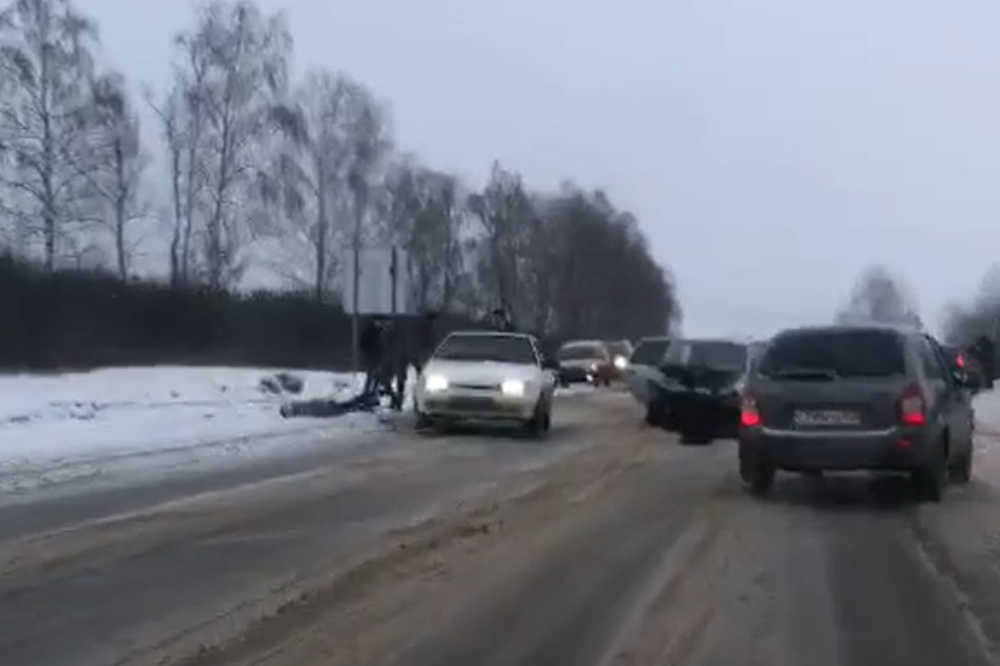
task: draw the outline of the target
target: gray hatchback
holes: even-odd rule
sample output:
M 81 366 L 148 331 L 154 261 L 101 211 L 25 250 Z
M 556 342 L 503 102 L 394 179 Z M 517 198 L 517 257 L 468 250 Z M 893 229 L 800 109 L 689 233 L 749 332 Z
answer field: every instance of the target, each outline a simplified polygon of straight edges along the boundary
M 937 341 L 925 333 L 910 329 L 870 325 L 810 327 L 785 331 L 774 337 L 752 368 L 742 396 L 739 436 L 740 477 L 751 494 L 764 495 L 770 492 L 778 469 L 817 475 L 826 470 L 841 471 L 871 470 L 909 473 L 918 500 L 940 501 L 946 481 L 968 482 L 972 470 L 974 417 L 969 378 L 949 358 Z

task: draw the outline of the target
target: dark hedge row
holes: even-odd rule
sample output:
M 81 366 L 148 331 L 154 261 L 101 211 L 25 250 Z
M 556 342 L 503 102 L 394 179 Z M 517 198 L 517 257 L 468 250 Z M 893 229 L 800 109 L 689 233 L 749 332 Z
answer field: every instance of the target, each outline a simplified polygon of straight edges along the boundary
M 153 282 L 123 282 L 113 276 L 95 272 L 67 271 L 50 274 L 10 258 L 0 258 L 0 370 L 46 370 L 123 365 L 176 364 L 212 364 L 349 369 L 352 359 L 351 317 L 338 306 L 319 303 L 304 293 L 257 293 L 246 296 L 187 287 L 175 287 Z M 443 330 L 470 325 L 470 321 L 450 316 L 441 322 Z

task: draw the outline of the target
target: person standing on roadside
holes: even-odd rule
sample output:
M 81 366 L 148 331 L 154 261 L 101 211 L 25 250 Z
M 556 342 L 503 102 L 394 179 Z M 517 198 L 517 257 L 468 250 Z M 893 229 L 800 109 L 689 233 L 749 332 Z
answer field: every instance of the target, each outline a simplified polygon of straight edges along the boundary
M 492 313 L 494 324 L 499 331 L 514 333 L 518 332 L 516 327 L 513 323 L 506 311 L 502 308 L 497 308 Z
M 433 311 L 427 311 L 419 321 L 415 337 L 412 362 L 419 377 L 423 368 L 435 350 L 438 342 L 437 327 L 438 314 Z
M 380 382 L 380 373 L 382 369 L 384 353 L 384 320 L 380 315 L 369 319 L 362 330 L 359 341 L 359 347 L 365 378 L 362 394 L 367 398 L 374 397 L 377 401 Z
M 408 332 L 401 321 L 393 321 L 388 324 L 386 340 L 385 378 L 391 397 L 391 408 L 397 411 L 401 410 L 404 402 L 408 371 L 412 360 L 411 346 Z
M 978 338 L 970 351 L 976 359 L 982 371 L 985 387 L 989 389 L 993 389 L 996 369 L 996 346 L 993 340 L 984 334 Z

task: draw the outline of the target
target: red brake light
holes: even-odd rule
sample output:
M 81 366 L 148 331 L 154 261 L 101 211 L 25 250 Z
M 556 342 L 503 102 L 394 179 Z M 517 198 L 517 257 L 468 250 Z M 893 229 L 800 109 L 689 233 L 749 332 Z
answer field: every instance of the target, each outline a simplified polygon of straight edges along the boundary
M 903 393 L 899 402 L 899 413 L 900 423 L 907 426 L 923 426 L 926 422 L 926 402 L 922 391 L 919 386 L 914 384 L 908 387 Z
M 966 364 L 966 362 L 964 357 L 965 356 L 960 353 L 959 353 L 956 358 L 956 364 L 958 368 L 964 368 Z
M 740 416 L 740 422 L 742 427 L 757 427 L 761 425 L 762 421 L 755 400 L 752 395 L 744 394 L 741 399 Z

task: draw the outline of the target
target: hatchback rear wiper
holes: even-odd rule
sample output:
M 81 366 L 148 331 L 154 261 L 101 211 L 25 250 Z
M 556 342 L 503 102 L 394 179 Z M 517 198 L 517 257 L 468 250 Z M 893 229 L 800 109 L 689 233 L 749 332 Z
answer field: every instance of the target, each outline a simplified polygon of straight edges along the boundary
M 838 378 L 837 373 L 829 369 L 801 367 L 788 368 L 765 374 L 773 379 L 813 379 L 833 381 Z

